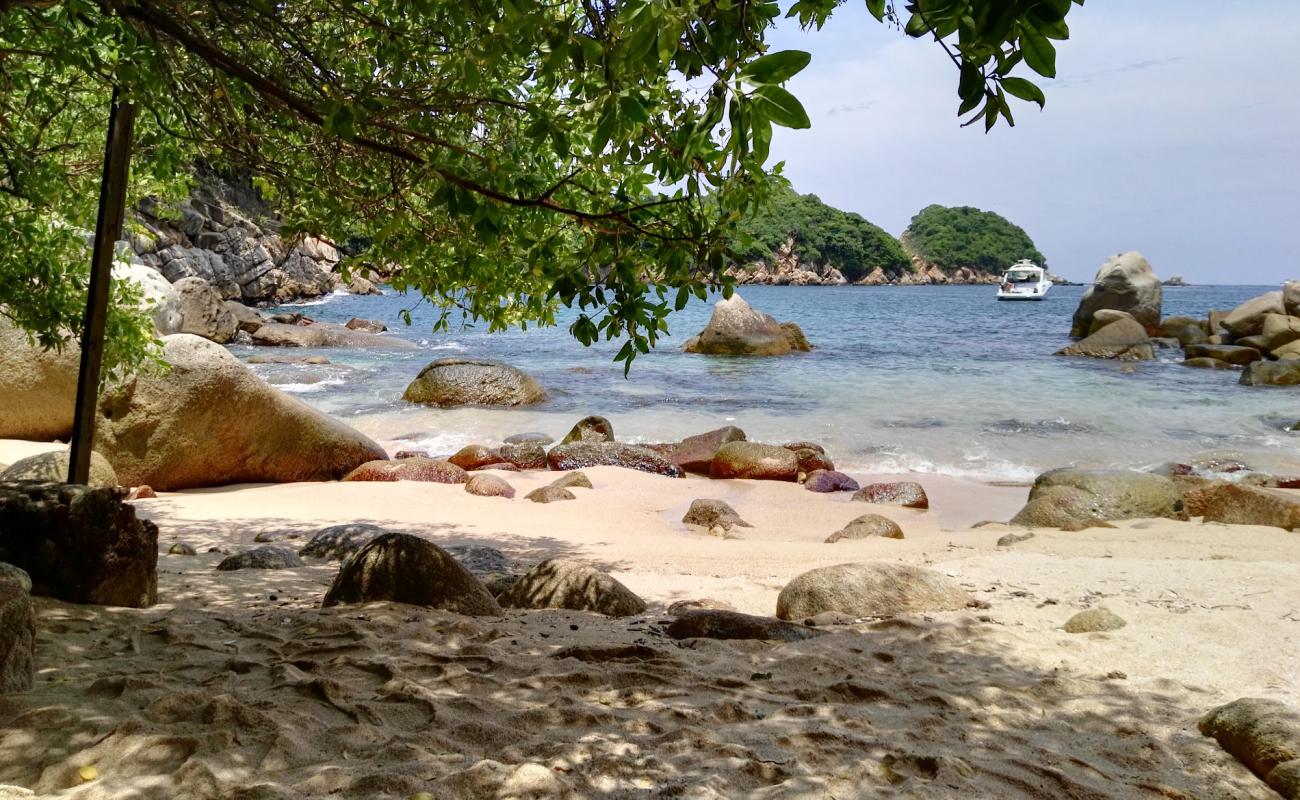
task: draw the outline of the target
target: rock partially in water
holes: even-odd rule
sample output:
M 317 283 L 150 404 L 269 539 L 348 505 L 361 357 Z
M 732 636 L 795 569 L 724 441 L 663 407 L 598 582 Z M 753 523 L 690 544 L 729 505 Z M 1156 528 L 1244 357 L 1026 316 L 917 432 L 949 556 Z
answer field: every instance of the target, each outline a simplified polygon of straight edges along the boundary
M 1238 368 L 1227 362 L 1215 358 L 1203 357 L 1189 358 L 1183 361 L 1183 366 L 1194 368 L 1230 370 Z
M 755 356 L 786 355 L 801 347 L 808 348 L 802 332 L 788 331 L 772 317 L 752 308 L 736 293 L 730 298 L 717 301 L 709 322 L 701 333 L 687 341 L 683 347 L 686 352 L 710 355 Z
M 824 542 L 833 543 L 843 540 L 852 540 L 870 538 L 904 539 L 904 534 L 901 528 L 895 521 L 878 514 L 866 514 L 858 517 L 848 523 L 842 528 L 829 536 Z
M 718 449 L 710 465 L 710 477 L 717 479 L 740 479 L 796 481 L 799 471 L 798 455 L 783 447 L 746 441 L 736 441 L 725 444 Z
M 1282 290 L 1275 290 L 1246 301 L 1227 313 L 1220 322 L 1221 326 L 1235 337 L 1242 337 L 1262 334 L 1266 316 L 1271 314 L 1286 315 Z
M 530 405 L 542 402 L 547 399 L 546 393 L 534 379 L 515 367 L 496 361 L 449 358 L 435 361 L 424 368 L 404 392 L 403 399 L 412 402 L 438 405 L 443 407 L 465 405 L 510 406 Z
M 478 444 L 472 444 L 464 447 L 447 459 L 449 463 L 453 464 L 467 471 L 482 469 L 490 465 L 507 462 L 506 458 L 499 450 Z
M 326 607 L 343 604 L 389 601 L 440 609 L 471 616 L 493 616 L 501 614 L 501 608 L 479 580 L 449 553 L 431 542 L 409 534 L 387 533 L 370 542 L 345 561 L 321 604 Z
M 507 607 L 531 609 L 560 608 L 598 613 L 614 617 L 630 616 L 644 612 L 647 607 L 644 601 L 614 578 L 582 563 L 563 559 L 549 559 L 539 564 L 524 575 L 499 598 L 502 605 Z
M 179 542 L 172 545 L 168 551 L 168 555 L 187 556 L 198 556 L 197 550 L 192 546 L 188 544 Z
M 1293 386 L 1300 385 L 1300 360 L 1289 359 L 1278 361 L 1260 361 L 1249 364 L 1243 371 L 1239 383 L 1243 385 L 1254 386 Z
M 1063 629 L 1068 633 L 1102 632 L 1116 630 L 1126 626 L 1126 621 L 1103 606 L 1079 612 L 1074 615 L 1064 624 Z
M 667 457 L 671 462 L 685 471 L 698 474 L 709 474 L 711 464 L 718 450 L 727 443 L 747 440 L 744 431 L 734 426 L 728 426 L 685 438 L 672 448 Z
M 353 317 L 344 326 L 350 330 L 354 330 L 372 333 L 380 333 L 388 330 L 387 326 L 382 322 L 375 320 Z
M 1146 473 L 1121 470 L 1067 468 L 1048 471 L 1037 478 L 1029 495 L 1030 503 L 1046 492 L 1063 487 L 1078 489 L 1090 495 L 1088 506 L 1096 517 L 1103 520 L 1118 520 L 1140 518 L 1164 518 L 1183 520 L 1188 518 L 1185 501 L 1178 486 L 1168 477 Z
M 915 482 L 907 481 L 903 482 L 887 482 L 868 484 L 854 494 L 852 500 L 871 503 L 896 505 L 923 510 L 929 508 L 928 496 L 922 486 Z
M 1232 345 L 1195 344 L 1184 348 L 1185 354 L 1188 359 L 1201 358 L 1213 358 L 1233 365 L 1242 366 L 1261 360 L 1262 356 L 1258 349 L 1251 347 Z
M 544 433 L 536 432 L 524 432 L 508 436 L 503 440 L 505 444 L 521 444 L 534 443 L 543 446 L 548 445 L 554 442 L 554 438 Z
M 798 466 L 798 472 L 806 476 L 812 473 L 820 471 L 827 472 L 834 471 L 835 466 L 832 460 L 822 452 L 811 448 L 802 448 L 794 451 Z
M 609 420 L 601 416 L 588 416 L 576 423 L 566 436 L 561 440 L 561 444 L 568 444 L 574 442 L 614 442 L 615 438 L 613 426 Z
M 1124 311 L 1131 315 L 1147 334 L 1155 334 L 1159 329 L 1162 306 L 1162 287 L 1151 266 L 1139 252 L 1130 252 L 1110 257 L 1098 270 L 1092 285 L 1085 290 L 1074 316 L 1070 335 L 1077 338 L 1088 335 L 1095 314 L 1103 308 Z
M 1236 482 L 1214 481 L 1202 483 L 1195 480 L 1184 482 L 1186 503 L 1189 514 L 1203 517 L 1203 521 L 1276 527 L 1286 530 L 1300 530 L 1300 500 L 1285 492 L 1245 485 Z
M 296 552 L 285 546 L 268 544 L 227 557 L 217 565 L 216 570 L 229 571 L 248 569 L 259 569 L 274 570 L 295 568 L 305 566 L 305 564 Z
M 973 598 L 954 580 L 934 571 L 908 565 L 885 563 L 856 563 L 813 569 L 794 578 L 780 592 L 777 603 L 777 616 L 782 619 L 802 619 L 830 611 L 861 617 L 893 616 L 903 614 L 959 610 L 973 603 Z
M 1127 361 L 1151 360 L 1155 358 L 1154 349 L 1148 336 L 1142 325 L 1135 320 L 1120 319 L 1104 327 L 1083 339 L 1057 351 L 1056 355 L 1067 356 L 1080 356 Z

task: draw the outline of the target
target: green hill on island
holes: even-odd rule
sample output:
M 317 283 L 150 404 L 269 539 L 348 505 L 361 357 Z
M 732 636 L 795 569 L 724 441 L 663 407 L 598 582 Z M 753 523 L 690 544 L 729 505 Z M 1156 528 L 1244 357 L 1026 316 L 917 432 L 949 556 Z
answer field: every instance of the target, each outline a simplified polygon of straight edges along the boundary
M 947 272 L 966 267 L 989 273 L 998 273 L 1019 259 L 1029 259 L 1046 268 L 1045 258 L 1025 231 L 998 214 L 971 207 L 949 207 L 930 205 L 915 215 L 901 238 L 901 244 L 908 254 L 927 264 L 932 264 Z
M 842 211 L 827 205 L 814 194 L 802 195 L 788 188 L 778 191 L 764 208 L 740 221 L 741 234 L 734 246 L 740 263 L 772 260 L 776 250 L 790 240 L 794 242 L 794 253 L 801 262 L 819 267 L 832 266 L 839 269 L 849 281 L 857 280 L 879 267 L 894 275 L 910 268 L 910 259 L 897 240 L 887 232 L 855 213 Z

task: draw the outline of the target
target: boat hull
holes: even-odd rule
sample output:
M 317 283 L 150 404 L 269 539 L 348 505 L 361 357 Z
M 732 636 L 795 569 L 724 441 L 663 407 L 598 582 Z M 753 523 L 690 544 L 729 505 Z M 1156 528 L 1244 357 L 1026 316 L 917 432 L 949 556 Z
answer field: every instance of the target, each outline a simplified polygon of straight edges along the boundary
M 996 299 L 1000 301 L 1040 301 L 1046 298 L 1046 293 L 1034 295 L 1026 294 L 1007 294 L 999 293 Z

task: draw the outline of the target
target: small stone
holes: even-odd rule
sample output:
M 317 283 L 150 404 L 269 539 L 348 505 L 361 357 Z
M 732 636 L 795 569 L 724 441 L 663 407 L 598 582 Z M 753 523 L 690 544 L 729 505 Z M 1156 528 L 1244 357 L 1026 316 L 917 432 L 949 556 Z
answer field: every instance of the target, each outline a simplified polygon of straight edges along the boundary
M 304 562 L 292 549 L 282 546 L 268 544 L 228 557 L 218 564 L 216 570 L 229 571 L 247 569 L 285 569 L 305 566 Z
M 1100 632 L 1117 630 L 1126 626 L 1126 621 L 1104 607 L 1098 607 L 1080 612 L 1071 617 L 1064 625 L 1064 630 L 1069 633 L 1077 633 Z
M 130 490 L 126 498 L 127 501 L 132 501 L 158 498 L 156 493 L 149 485 L 141 485 Z
M 702 638 L 730 640 L 749 639 L 776 641 L 802 641 L 824 633 L 806 626 L 767 617 L 763 617 L 716 609 L 686 611 L 679 615 L 664 631 L 673 639 Z
M 167 552 L 171 555 L 188 556 L 197 556 L 197 550 L 189 544 L 179 542 L 172 545 Z
M 588 476 L 583 472 L 579 470 L 570 472 L 552 482 L 549 486 L 562 489 L 578 488 L 593 489 L 593 486 Z
M 548 503 L 565 500 L 572 500 L 577 499 L 575 495 L 567 489 L 548 485 L 536 489 L 526 495 L 525 499 L 529 500 L 536 503 Z
M 854 494 L 852 500 L 864 502 L 899 505 L 905 507 L 920 509 L 929 509 L 929 501 L 924 489 L 919 483 L 909 481 L 901 482 L 869 484 Z
M 826 539 L 824 543 L 833 543 L 843 540 L 848 540 L 872 538 L 904 539 L 904 534 L 899 525 L 889 518 L 876 514 L 866 514 L 858 517 L 848 523 L 841 529 L 832 534 Z
M 1004 535 L 997 540 L 996 546 L 1001 547 L 1008 547 L 1018 543 L 1033 539 L 1035 535 L 1031 532 L 1028 533 L 1018 534 L 1013 533 Z
M 723 534 L 732 527 L 752 527 L 752 525 L 742 519 L 732 507 L 724 501 L 715 499 L 695 499 L 681 521 L 686 524 L 710 529 L 711 534 L 714 527 L 721 527 Z
M 325 528 L 315 534 L 304 547 L 298 551 L 299 556 L 339 560 L 346 558 L 374 539 L 386 533 L 386 529 L 376 525 L 365 523 L 346 523 Z
M 509 499 L 515 496 L 515 490 L 508 482 L 501 478 L 493 475 L 482 473 L 477 473 L 471 477 L 465 485 L 465 491 L 473 495 L 485 497 L 499 497 Z

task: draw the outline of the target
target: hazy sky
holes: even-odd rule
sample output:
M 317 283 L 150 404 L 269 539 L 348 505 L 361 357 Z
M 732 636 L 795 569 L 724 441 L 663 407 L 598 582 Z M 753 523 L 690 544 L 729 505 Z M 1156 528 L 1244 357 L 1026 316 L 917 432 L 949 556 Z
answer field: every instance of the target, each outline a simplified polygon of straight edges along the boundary
M 859 213 L 893 233 L 901 233 L 913 214 L 928 204 L 971 205 L 1003 214 L 1029 233 L 1056 273 L 1086 281 L 1109 254 L 1127 250 L 1143 251 L 1162 279 L 1179 273 L 1193 283 L 1275 283 L 1300 276 L 1300 0 L 1090 0 L 1070 13 L 1072 39 L 1058 44 L 1058 80 L 1040 82 L 1048 96 L 1047 110 L 1013 100 L 1017 127 L 998 126 L 991 134 L 957 125 L 956 70 L 935 44 L 908 38 L 869 19 L 860 0 L 849 0 L 822 31 L 804 33 L 788 23 L 771 38 L 776 47 L 811 50 L 813 62 L 789 88 L 804 102 L 814 125 L 807 131 L 778 130 L 772 151 L 799 192 L 817 194 L 829 204 Z

